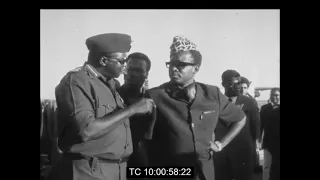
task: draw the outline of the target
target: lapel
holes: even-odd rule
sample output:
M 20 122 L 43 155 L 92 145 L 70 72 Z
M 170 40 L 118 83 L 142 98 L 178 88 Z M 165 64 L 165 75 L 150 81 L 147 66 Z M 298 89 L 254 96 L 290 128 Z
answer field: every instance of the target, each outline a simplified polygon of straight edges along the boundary
M 198 107 L 196 106 L 202 103 L 201 101 L 204 93 L 204 92 L 200 85 L 197 83 L 195 83 L 196 92 L 194 101 L 192 102 L 191 107 L 192 108 Z

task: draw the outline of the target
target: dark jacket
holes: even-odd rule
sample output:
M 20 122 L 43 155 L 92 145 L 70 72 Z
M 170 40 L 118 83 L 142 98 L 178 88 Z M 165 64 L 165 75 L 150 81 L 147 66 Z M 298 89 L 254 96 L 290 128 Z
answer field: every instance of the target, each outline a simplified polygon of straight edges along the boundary
M 145 137 L 150 140 L 152 145 L 150 149 L 151 153 L 150 160 L 151 164 L 161 166 L 167 165 L 168 166 L 192 166 L 196 163 L 199 168 L 197 173 L 205 179 L 214 179 L 214 173 L 212 161 L 212 157 L 208 150 L 210 146 L 210 141 L 214 141 L 214 132 L 218 119 L 228 124 L 239 121 L 246 115 L 241 110 L 227 100 L 217 87 L 200 83 L 195 83 L 196 91 L 196 95 L 194 101 L 190 104 L 182 100 L 175 96 L 177 88 L 170 83 L 166 83 L 158 87 L 151 89 L 146 92 L 147 97 L 151 97 L 157 106 L 156 111 L 156 117 L 151 121 Z
M 242 109 L 245 113 L 247 117 L 246 123 L 244 127 L 240 132 L 234 139 L 233 141 L 228 144 L 229 145 L 224 148 L 228 151 L 239 151 L 237 150 L 242 149 L 253 148 L 254 146 L 255 140 L 259 137 L 260 133 L 260 120 L 259 109 L 255 102 L 252 98 L 246 97 L 248 96 L 239 95 L 235 103 L 237 106 L 242 108 Z M 215 134 L 216 132 L 216 137 L 218 140 L 222 138 L 228 131 L 228 127 L 223 124 L 219 122 L 216 129 Z
M 261 119 L 261 131 L 264 131 L 264 135 L 263 139 L 262 148 L 273 150 L 280 148 L 280 106 L 277 108 L 273 108 L 271 104 L 269 103 L 267 104 L 262 106 L 261 109 L 260 113 Z

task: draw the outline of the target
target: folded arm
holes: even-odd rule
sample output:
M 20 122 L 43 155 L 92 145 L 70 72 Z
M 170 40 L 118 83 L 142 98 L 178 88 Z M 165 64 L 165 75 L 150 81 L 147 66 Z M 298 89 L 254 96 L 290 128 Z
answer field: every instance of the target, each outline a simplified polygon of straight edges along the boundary
M 222 148 L 223 148 L 233 140 L 239 133 L 244 126 L 246 121 L 246 116 L 245 116 L 239 121 L 235 122 L 231 124 L 229 130 L 225 136 L 220 140 L 220 142 L 222 146 Z
M 218 89 L 218 96 L 220 107 L 219 120 L 223 122 L 222 124 L 223 124 L 229 127 L 229 130 L 224 137 L 221 138 L 220 142 L 223 148 L 228 144 L 234 139 L 236 135 L 238 135 L 241 130 L 244 126 L 246 122 L 246 117 L 244 112 L 238 107 L 234 104 L 228 101 L 228 100 Z

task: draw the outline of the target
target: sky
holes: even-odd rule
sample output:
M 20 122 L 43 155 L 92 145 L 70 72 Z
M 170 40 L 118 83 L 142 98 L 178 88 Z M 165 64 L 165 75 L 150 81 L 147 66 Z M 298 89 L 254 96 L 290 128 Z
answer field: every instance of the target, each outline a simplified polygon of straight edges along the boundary
M 251 93 L 254 87 L 271 87 L 280 86 L 280 10 L 40 10 L 40 61 L 41 67 L 40 89 L 42 99 L 55 99 L 54 90 L 60 81 L 67 72 L 80 66 L 87 60 L 88 50 L 85 44 L 86 39 L 97 34 L 108 33 L 122 33 L 129 34 L 133 40 L 131 49 L 129 53 L 141 52 L 147 55 L 151 61 L 151 69 L 149 73 L 149 87 L 156 87 L 169 80 L 168 71 L 164 63 L 169 60 L 170 46 L 175 35 L 184 36 L 196 44 L 201 53 L 203 58 L 199 73 L 195 77 L 196 81 L 217 86 L 223 91 L 221 84 L 221 74 L 228 69 L 235 69 L 243 76 L 247 77 L 252 82 Z M 117 79 L 123 84 L 123 75 Z

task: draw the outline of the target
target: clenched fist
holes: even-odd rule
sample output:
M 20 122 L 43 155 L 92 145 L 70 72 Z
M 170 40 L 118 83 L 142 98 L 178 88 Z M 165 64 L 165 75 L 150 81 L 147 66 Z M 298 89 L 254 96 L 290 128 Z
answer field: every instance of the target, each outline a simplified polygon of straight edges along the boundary
M 135 103 L 131 105 L 132 110 L 136 113 L 134 114 L 142 114 L 151 113 L 154 107 L 155 108 L 156 106 L 153 100 L 149 98 L 143 98 L 141 99 Z

